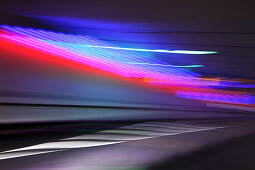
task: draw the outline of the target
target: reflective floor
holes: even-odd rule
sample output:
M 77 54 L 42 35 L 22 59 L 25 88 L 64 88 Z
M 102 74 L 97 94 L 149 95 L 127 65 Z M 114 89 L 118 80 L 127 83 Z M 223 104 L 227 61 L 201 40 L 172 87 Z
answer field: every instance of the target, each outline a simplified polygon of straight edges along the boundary
M 206 150 L 216 146 L 216 150 L 223 151 L 220 145 L 224 144 L 255 132 L 255 118 L 244 118 L 198 119 L 189 119 L 136 122 L 135 121 L 123 122 L 97 122 L 42 124 L 26 127 L 22 125 L 10 128 L 6 126 L 1 135 L 1 146 L 0 159 L 1 169 L 13 169 L 40 170 L 44 169 L 61 170 L 100 169 L 104 170 L 131 169 L 168 169 L 170 163 L 178 165 L 179 162 L 195 155 L 194 158 L 201 159 L 202 154 L 197 154 L 201 151 Z M 187 169 L 192 169 L 193 165 Z M 210 159 L 215 160 L 215 158 Z

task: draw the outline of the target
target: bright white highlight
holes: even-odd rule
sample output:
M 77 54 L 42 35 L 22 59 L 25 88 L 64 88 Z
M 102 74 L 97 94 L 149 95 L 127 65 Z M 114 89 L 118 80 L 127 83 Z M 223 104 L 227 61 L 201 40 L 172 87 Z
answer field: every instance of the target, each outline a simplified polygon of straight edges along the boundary
M 211 130 L 225 127 L 206 127 L 174 123 L 151 122 L 142 123 L 123 127 L 116 129 L 102 131 L 94 134 L 81 135 L 79 136 L 59 140 L 55 142 L 49 142 L 22 148 L 5 151 L 0 153 L 0 160 L 5 159 L 16 158 L 25 156 L 34 155 L 53 152 L 63 151 L 69 149 L 82 148 L 100 146 L 123 143 L 134 140 L 139 140 L 158 137 L 162 136 L 175 135 L 186 133 L 198 132 L 199 131 Z M 101 139 L 103 141 L 97 141 Z
M 120 143 L 123 141 L 118 141 L 114 142 L 110 141 L 111 142 L 107 141 L 59 141 L 57 142 L 50 142 L 36 145 L 28 147 L 26 147 L 18 149 L 11 150 L 3 152 L 2 153 L 12 152 L 21 151 L 31 150 L 44 149 L 67 149 L 82 148 L 89 147 L 100 146 L 112 144 Z
M 55 152 L 62 151 L 63 149 L 61 150 L 50 150 L 46 151 L 48 150 L 44 151 L 29 151 L 31 150 L 27 151 L 17 152 L 13 152 L 1 153 L 0 156 L 0 160 L 8 159 L 12 158 L 16 158 L 26 156 L 36 155 L 41 154 Z
M 156 50 L 149 49 L 145 49 L 129 48 L 118 47 L 108 46 L 101 46 L 87 45 L 83 45 L 83 46 L 91 48 L 97 48 L 112 49 L 121 50 L 136 51 L 147 52 L 151 52 L 168 53 L 185 54 L 213 54 L 218 52 L 215 51 L 198 51 L 182 50 L 170 50 L 154 49 Z
M 203 65 L 194 65 L 180 66 L 172 65 L 164 64 L 160 64 L 146 63 L 141 63 L 127 62 L 122 62 L 125 63 L 135 65 L 150 65 L 155 66 L 170 67 L 185 67 L 183 68 L 188 67 L 186 68 L 195 67 L 203 67 Z

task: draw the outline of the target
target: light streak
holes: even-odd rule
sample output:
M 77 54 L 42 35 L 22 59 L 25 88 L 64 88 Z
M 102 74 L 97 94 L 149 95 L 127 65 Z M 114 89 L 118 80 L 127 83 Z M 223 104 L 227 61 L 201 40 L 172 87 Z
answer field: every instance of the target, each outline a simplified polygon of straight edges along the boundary
M 130 48 L 119 47 L 105 46 L 98 46 L 88 45 L 84 44 L 84 46 L 92 48 L 103 48 L 107 49 L 124 50 L 132 51 L 149 52 L 165 53 L 169 53 L 184 54 L 195 54 L 199 55 L 206 54 L 214 54 L 219 52 L 213 51 L 199 51 L 183 50 L 171 50 L 155 49 L 146 49 Z
M 136 124 L 135 125 L 125 126 L 120 128 L 101 131 L 93 134 L 89 134 L 81 135 L 73 137 L 61 139 L 55 142 L 48 142 L 30 146 L 11 150 L 0 152 L 0 160 L 15 158 L 27 156 L 37 155 L 47 153 L 55 152 L 64 151 L 72 149 L 77 149 L 93 147 L 104 146 L 116 144 L 120 144 L 125 142 L 141 140 L 159 137 L 164 136 L 176 135 L 188 133 L 204 131 L 217 129 L 226 127 L 216 127 L 192 126 L 184 124 L 179 124 L 166 123 L 162 125 L 162 122 L 155 122 L 151 123 L 151 127 L 149 122 L 144 123 Z
M 136 65 L 150 65 L 155 66 L 170 67 L 178 67 L 189 68 L 200 67 L 204 67 L 204 65 L 192 65 L 180 66 L 165 64 L 160 64 L 146 63 L 138 63 L 124 62 L 124 63 Z
M 205 92 L 199 91 L 189 91 L 177 90 L 176 92 L 176 96 L 179 97 L 187 99 L 192 99 L 204 101 L 219 102 L 233 104 L 239 104 L 250 105 L 254 105 L 255 103 L 255 96 L 254 96 L 250 94 L 226 94 L 218 92 L 213 92 L 203 91 Z
M 218 102 L 249 105 L 254 105 L 255 101 L 253 96 L 247 93 L 242 93 L 245 95 L 236 95 L 236 93 L 228 94 L 224 94 L 224 91 L 220 90 L 214 93 L 211 88 L 225 87 L 254 88 L 255 84 L 244 84 L 237 81 L 226 81 L 223 79 L 216 79 L 212 81 L 212 79 L 200 78 L 201 75 L 182 68 L 188 68 L 203 67 L 203 65 L 193 65 L 179 66 L 173 65 L 160 61 L 155 58 L 146 56 L 145 54 L 138 52 L 154 52 L 188 54 L 212 54 L 218 52 L 208 51 L 170 50 L 159 50 L 143 49 L 118 47 L 91 37 L 78 35 L 74 35 L 36 29 L 18 27 L 2 26 L 5 30 L 1 32 L 0 36 L 16 43 L 17 44 L 32 48 L 39 51 L 61 58 L 80 63 L 88 67 L 94 68 L 108 72 L 114 75 L 117 75 L 124 79 L 127 78 L 138 78 L 145 84 L 161 89 L 171 87 L 171 92 L 182 98 L 199 100 L 204 101 Z M 193 90 L 198 88 L 203 88 L 204 92 Z M 188 88 L 192 90 L 190 91 L 184 90 Z

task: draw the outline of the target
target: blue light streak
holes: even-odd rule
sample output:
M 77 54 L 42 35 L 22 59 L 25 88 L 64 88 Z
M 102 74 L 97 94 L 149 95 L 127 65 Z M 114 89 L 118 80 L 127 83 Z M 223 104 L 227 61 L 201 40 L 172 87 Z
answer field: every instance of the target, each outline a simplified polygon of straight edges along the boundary
M 68 47 L 64 49 L 78 55 L 85 55 L 91 59 L 94 59 L 94 61 L 98 61 L 102 60 L 112 62 L 117 62 L 116 67 L 121 68 L 125 67 L 120 63 L 124 63 L 125 61 L 134 62 L 142 62 L 146 61 L 152 63 L 163 63 L 153 58 L 149 58 L 143 55 L 137 53 L 127 52 L 120 50 L 109 49 L 99 48 L 92 48 L 84 46 L 83 44 L 89 44 L 89 46 L 114 46 L 106 43 L 87 36 L 76 36 L 68 34 L 58 33 L 36 29 L 17 27 L 1 26 L 4 28 L 15 32 L 19 34 L 24 35 L 27 37 L 36 38 L 41 41 L 45 43 L 57 46 L 62 48 L 65 47 Z M 191 72 L 192 71 L 185 70 L 178 68 L 167 68 L 163 69 L 159 67 L 143 66 L 142 65 L 138 67 L 136 66 L 131 67 L 126 65 L 126 71 L 133 72 L 133 76 L 144 77 L 159 78 L 167 79 L 171 78 L 177 79 L 178 76 L 184 77 L 188 77 L 199 76 L 199 74 Z
M 172 53 L 201 54 L 209 51 L 202 51 L 174 50 L 153 50 L 119 47 L 109 43 L 104 42 L 88 36 L 66 34 L 38 29 L 17 27 L 5 26 L 0 27 L 17 34 L 11 35 L 14 37 L 9 37 L 16 41 L 38 48 L 52 52 L 55 54 L 87 64 L 98 67 L 117 74 L 127 77 L 136 77 L 160 80 L 156 82 L 162 85 L 169 85 L 177 83 L 181 85 L 200 86 L 227 87 L 251 88 L 255 86 L 254 84 L 238 84 L 231 82 L 219 81 L 221 82 L 214 82 L 200 79 L 200 74 L 181 68 L 186 68 L 203 67 L 203 65 L 196 65 L 178 66 L 165 63 L 152 57 L 149 57 L 144 54 L 138 52 L 161 52 Z M 210 51 L 212 53 L 218 53 Z

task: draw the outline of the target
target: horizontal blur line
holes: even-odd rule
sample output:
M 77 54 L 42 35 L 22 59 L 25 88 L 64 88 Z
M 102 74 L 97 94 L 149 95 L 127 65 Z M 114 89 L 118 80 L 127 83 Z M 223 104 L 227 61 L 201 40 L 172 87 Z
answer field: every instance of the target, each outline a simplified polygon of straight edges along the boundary
M 77 26 L 59 25 L 50 25 L 54 27 L 59 27 L 59 28 L 63 27 L 68 28 L 87 29 L 98 30 L 102 30 L 115 31 L 125 33 L 143 33 L 148 34 L 146 33 L 155 34 L 240 34 L 255 35 L 255 32 L 222 32 L 218 31 L 220 32 L 201 31 L 132 31 L 122 30 L 124 31 L 114 28 L 105 28 L 93 27 Z
M 98 98 L 86 97 L 73 96 L 56 94 L 51 94 L 36 92 L 17 91 L 1 90 L 0 91 L 0 97 L 10 97 L 25 98 L 29 98 L 44 99 L 65 100 L 78 101 L 82 101 L 86 100 L 100 102 L 112 102 L 120 104 L 126 103 L 131 104 L 148 104 L 157 105 L 157 103 L 145 102 L 147 103 L 141 102 L 133 102 L 120 100 L 108 99 L 107 100 Z M 161 104 L 159 105 L 163 106 L 166 104 Z M 182 106 L 184 105 L 180 105 L 178 106 Z M 167 106 L 169 106 L 168 104 Z
M 49 94 L 33 92 L 14 91 L 2 90 L 0 90 L 0 96 L 9 97 L 13 97 L 30 98 L 36 98 L 53 99 L 70 100 L 77 100 L 79 101 L 89 99 L 85 97 L 70 96 L 62 95 Z
M 150 34 L 234 34 L 249 35 L 255 35 L 255 32 L 211 32 L 195 31 L 157 31 L 159 32 L 150 31 L 146 32 L 148 31 L 144 32 L 126 32 L 129 33 L 135 33 Z
M 20 98 L 39 99 L 51 99 L 63 101 L 82 101 L 86 100 L 90 101 L 103 102 L 118 104 L 133 104 L 150 105 L 154 105 L 161 108 L 162 111 L 162 107 L 168 107 L 168 108 L 172 106 L 177 107 L 184 107 L 187 105 L 180 104 L 176 105 L 178 104 L 170 105 L 172 104 L 165 104 L 149 102 L 144 102 L 134 101 L 136 102 L 119 100 L 109 99 L 104 99 L 88 97 L 69 96 L 56 94 L 51 94 L 36 92 L 17 91 L 1 90 L 0 91 L 0 97 L 11 97 Z M 12 102 L 8 102 L 9 103 L 14 103 Z M 3 102 L 3 103 L 7 103 L 7 102 Z M 29 103 L 24 103 L 27 104 Z M 34 104 L 36 103 L 31 103 Z M 83 106 L 85 105 L 80 105 Z M 141 108 L 143 107 L 138 107 Z
M 118 139 L 114 140 L 110 139 L 72 139 L 66 138 L 68 139 L 63 139 L 60 141 L 83 141 L 87 142 L 85 141 L 90 142 L 120 142 L 125 141 L 127 140 L 122 140 Z M 106 130 L 103 130 L 100 132 L 104 131 Z M 76 137 L 75 135 L 74 137 Z
M 84 105 L 71 105 L 53 104 L 41 104 L 23 103 L 0 103 L 0 107 L 7 107 L 5 106 L 14 107 L 19 107 L 36 108 L 97 108 L 114 109 L 120 109 L 143 110 L 168 110 L 170 109 L 160 108 L 148 108 L 134 107 L 116 106 L 102 106 Z
M 244 56 L 230 55 L 220 55 L 216 54 L 212 56 L 216 57 L 214 56 L 223 57 L 236 57 L 249 58 L 254 58 L 254 56 Z M 228 62 L 229 62 L 229 61 L 228 60 Z
M 186 44 L 172 43 L 168 43 L 152 42 L 147 42 L 131 41 L 120 40 L 108 39 L 100 39 L 98 40 L 109 41 L 113 42 L 126 43 L 142 44 L 152 44 L 167 45 L 175 45 L 190 46 L 202 46 L 209 47 L 207 46 L 212 47 L 219 47 L 234 48 L 255 48 L 255 46 L 241 46 L 225 45 L 209 44 Z
M 102 106 L 84 105 L 70 105 L 52 104 L 41 104 L 23 103 L 0 103 L 0 107 L 19 107 L 44 109 L 51 108 L 80 108 L 84 109 L 88 108 L 103 109 L 116 109 L 139 110 L 158 110 L 165 111 L 178 111 L 195 112 L 199 112 L 222 113 L 233 113 L 233 111 L 218 111 L 208 110 L 204 110 L 198 109 L 200 110 L 192 109 L 180 109 L 162 108 L 151 108 L 133 107 L 115 106 Z M 234 113 L 246 114 L 243 112 L 236 111 Z M 247 114 L 251 114 L 248 112 L 247 110 Z

